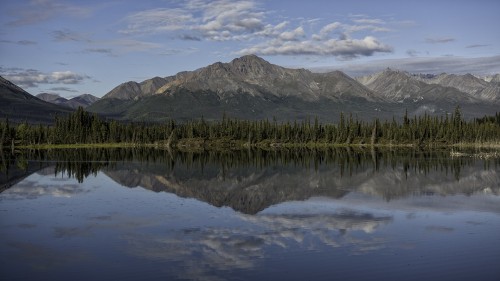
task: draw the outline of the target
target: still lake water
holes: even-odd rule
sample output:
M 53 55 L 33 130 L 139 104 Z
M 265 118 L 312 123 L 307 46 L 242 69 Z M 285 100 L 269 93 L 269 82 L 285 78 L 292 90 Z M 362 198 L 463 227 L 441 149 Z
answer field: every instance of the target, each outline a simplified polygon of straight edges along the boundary
M 340 149 L 321 151 L 255 151 L 186 153 L 151 149 L 74 150 L 28 151 L 2 155 L 0 206 L 0 280 L 464 280 L 500 280 L 500 158 L 486 160 L 470 157 L 450 157 L 450 151 L 431 152 L 407 150 L 381 151 Z

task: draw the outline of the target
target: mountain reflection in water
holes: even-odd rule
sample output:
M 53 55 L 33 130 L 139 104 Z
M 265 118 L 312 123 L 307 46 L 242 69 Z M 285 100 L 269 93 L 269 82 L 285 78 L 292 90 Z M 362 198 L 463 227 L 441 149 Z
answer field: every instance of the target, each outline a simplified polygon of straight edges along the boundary
M 273 205 L 288 201 L 303 200 L 317 196 L 341 198 L 352 191 L 379 197 L 389 200 L 419 195 L 450 195 L 459 194 L 470 195 L 481 191 L 498 195 L 500 189 L 498 168 L 500 164 L 500 159 L 480 160 L 469 157 L 451 158 L 447 150 L 440 151 L 351 149 L 303 150 L 283 150 L 269 151 L 261 150 L 193 152 L 189 153 L 176 151 L 143 149 L 85 149 L 41 151 L 26 151 L 20 155 L 9 155 L 2 168 L 8 172 L 1 175 L 3 190 L 12 184 L 8 181 L 17 181 L 33 172 L 74 177 L 80 182 L 101 171 L 120 185 L 128 187 L 140 187 L 156 192 L 169 192 L 181 197 L 194 198 L 218 207 L 228 206 L 237 211 L 248 214 L 255 214 Z M 30 196 L 46 192 L 43 187 L 38 187 Z M 76 192 L 79 188 L 67 188 L 56 192 Z

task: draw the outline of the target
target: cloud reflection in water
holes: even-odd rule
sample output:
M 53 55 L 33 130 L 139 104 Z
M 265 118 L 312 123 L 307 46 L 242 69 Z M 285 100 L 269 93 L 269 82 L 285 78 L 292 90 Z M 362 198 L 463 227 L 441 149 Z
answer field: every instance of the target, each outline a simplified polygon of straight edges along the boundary
M 163 235 L 147 236 L 138 233 L 126 236 L 130 246 L 129 251 L 133 255 L 155 260 L 163 260 L 183 264 L 178 269 L 178 277 L 196 280 L 221 280 L 211 273 L 216 272 L 234 270 L 245 270 L 255 268 L 261 259 L 265 259 L 267 251 L 283 249 L 298 249 L 310 251 L 317 250 L 326 247 L 345 247 L 352 254 L 360 254 L 384 248 L 384 238 L 374 236 L 377 228 L 393 221 L 391 216 L 377 216 L 373 214 L 346 210 L 341 210 L 334 213 L 304 214 L 270 214 L 248 215 L 240 214 L 239 218 L 245 223 L 242 227 L 211 227 L 204 229 L 196 228 L 171 230 Z

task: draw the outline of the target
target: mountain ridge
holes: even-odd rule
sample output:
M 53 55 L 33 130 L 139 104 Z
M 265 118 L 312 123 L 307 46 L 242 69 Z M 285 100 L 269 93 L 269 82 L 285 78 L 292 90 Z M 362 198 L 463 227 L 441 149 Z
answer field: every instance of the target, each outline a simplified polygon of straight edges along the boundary
M 13 122 L 48 123 L 54 123 L 54 116 L 60 114 L 67 114 L 71 112 L 71 109 L 44 101 L 30 94 L 10 81 L 0 76 L 0 118 L 7 118 Z
M 57 94 L 41 93 L 35 96 L 47 102 L 67 107 L 72 109 L 76 109 L 80 107 L 86 108 L 95 102 L 99 100 L 99 98 L 94 96 L 90 94 L 84 94 L 68 99 L 64 98 Z
M 406 109 L 412 114 L 445 114 L 453 111 L 456 106 L 461 106 L 465 117 L 471 118 L 486 114 L 495 114 L 500 93 L 493 92 L 489 95 L 479 95 L 462 91 L 454 84 L 426 83 L 424 78 L 419 78 L 405 72 L 388 69 L 367 77 L 352 78 L 339 70 L 325 73 L 315 73 L 305 69 L 291 69 L 272 64 L 256 55 L 246 55 L 225 63 L 217 62 L 193 71 L 185 71 L 164 78 L 156 77 L 138 83 L 131 81 L 121 84 L 108 93 L 99 101 L 89 107 L 90 111 L 128 120 L 141 120 L 160 121 L 168 119 L 190 119 L 197 118 L 220 119 L 224 114 L 241 119 L 257 119 L 276 118 L 282 120 L 304 119 L 316 116 L 325 121 L 337 121 L 340 112 L 351 112 L 365 120 L 375 117 L 385 119 L 404 114 Z

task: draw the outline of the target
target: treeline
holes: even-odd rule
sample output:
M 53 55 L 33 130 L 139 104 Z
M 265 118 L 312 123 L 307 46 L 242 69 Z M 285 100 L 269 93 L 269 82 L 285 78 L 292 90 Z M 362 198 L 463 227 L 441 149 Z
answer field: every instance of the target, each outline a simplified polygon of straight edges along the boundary
M 406 113 L 402 120 L 381 121 L 377 119 L 370 122 L 364 122 L 340 113 L 340 121 L 336 124 L 322 124 L 317 119 L 300 122 L 282 122 L 266 120 L 256 121 L 230 119 L 224 116 L 221 121 L 209 122 L 203 119 L 179 123 L 172 120 L 161 124 L 139 123 L 127 123 L 105 120 L 80 108 L 69 116 L 57 116 L 53 126 L 33 125 L 24 123 L 13 126 L 6 120 L 0 121 L 0 145 L 4 147 L 65 144 L 99 144 L 106 143 L 135 144 L 182 145 L 210 143 L 220 144 L 235 143 L 251 145 L 322 144 L 353 144 L 432 145 L 436 144 L 448 145 L 460 143 L 487 143 L 500 141 L 500 112 L 495 115 L 469 121 L 463 120 L 459 107 L 451 114 L 439 117 L 428 115 L 409 117 Z
M 319 170 L 328 170 L 334 167 L 338 168 L 340 177 L 346 176 L 350 177 L 368 169 L 375 171 L 386 168 L 398 169 L 399 166 L 407 174 L 421 173 L 426 174 L 438 171 L 447 174 L 453 174 L 458 180 L 464 167 L 473 167 L 480 163 L 486 169 L 498 169 L 500 165 L 500 158 L 483 159 L 479 162 L 478 158 L 468 157 L 449 157 L 449 151 L 437 149 L 433 150 L 413 148 L 391 149 L 373 147 L 369 148 L 343 146 L 339 147 L 281 149 L 264 149 L 252 148 L 233 151 L 222 150 L 185 151 L 147 148 L 148 147 L 112 148 L 52 149 L 25 149 L 17 151 L 5 150 L 0 150 L 0 192 L 2 187 L 9 180 L 2 181 L 2 177 L 14 177 L 25 174 L 16 171 L 37 171 L 51 165 L 56 175 L 60 173 L 76 178 L 80 182 L 90 175 L 94 175 L 103 170 L 113 170 L 124 165 L 129 165 L 158 174 L 175 172 L 192 171 L 192 173 L 213 174 L 224 177 L 232 174 L 236 171 L 255 169 L 259 170 L 278 166 L 284 169 L 290 167 Z

